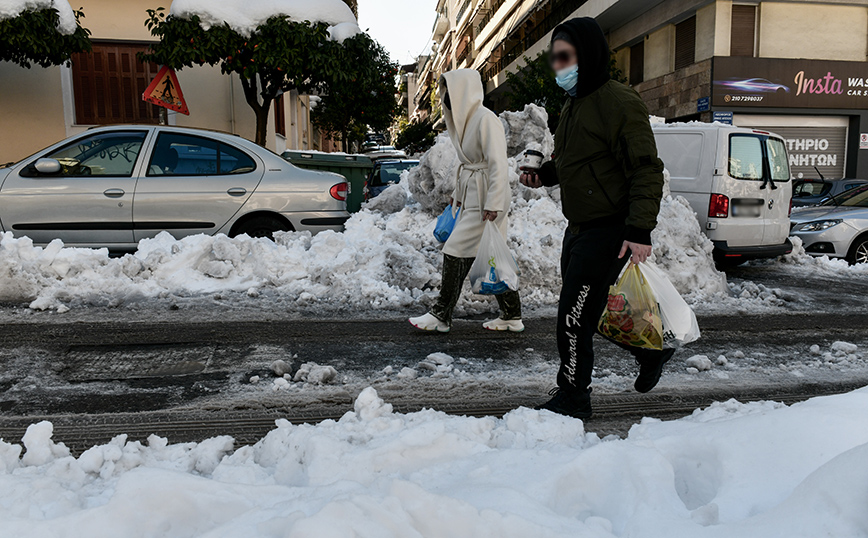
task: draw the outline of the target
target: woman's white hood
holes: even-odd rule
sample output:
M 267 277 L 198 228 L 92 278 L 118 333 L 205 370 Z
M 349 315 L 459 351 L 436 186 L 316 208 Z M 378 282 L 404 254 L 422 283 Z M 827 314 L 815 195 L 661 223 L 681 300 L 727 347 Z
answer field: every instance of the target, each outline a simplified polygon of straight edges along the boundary
M 473 69 L 460 69 L 444 73 L 440 79 L 441 89 L 445 82 L 446 92 L 441 90 L 441 105 L 448 131 L 456 148 L 462 148 L 465 137 L 465 131 L 470 120 L 482 106 L 484 97 L 484 91 L 480 73 Z M 447 109 L 443 101 L 447 92 L 450 96 L 451 110 Z

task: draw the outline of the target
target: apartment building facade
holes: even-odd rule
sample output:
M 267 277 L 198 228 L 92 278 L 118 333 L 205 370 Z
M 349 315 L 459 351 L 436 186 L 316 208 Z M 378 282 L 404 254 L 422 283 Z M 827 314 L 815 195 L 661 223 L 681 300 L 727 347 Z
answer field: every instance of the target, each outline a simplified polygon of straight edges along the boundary
M 71 66 L 22 68 L 7 62 L 0 62 L 0 95 L 3 101 L 3 113 L 0 117 L 0 163 L 21 159 L 44 147 L 97 125 L 127 123 L 159 123 L 160 110 L 141 100 L 142 93 L 157 73 L 157 66 L 143 64 L 136 59 L 136 54 L 146 49 L 153 39 L 144 24 L 147 9 L 166 5 L 157 2 L 133 0 L 80 0 L 85 14 L 84 25 L 92 31 L 93 53 L 75 55 Z M 218 67 L 202 66 L 178 71 L 178 79 L 190 110 L 189 116 L 168 112 L 168 124 L 204 128 L 230 132 L 253 140 L 255 133 L 255 117 L 245 100 L 239 77 L 223 75 Z M 310 123 L 310 98 L 291 92 L 277 101 L 269 120 L 267 146 L 278 153 L 288 149 L 312 149 L 330 151 L 333 145 Z
M 817 177 L 817 170 L 826 177 L 868 177 L 868 12 L 867 0 L 440 0 L 433 35 L 436 49 L 424 75 L 434 83 L 444 70 L 468 67 L 479 70 L 485 83 L 488 101 L 495 108 L 505 107 L 506 73 L 520 71 L 526 56 L 532 58 L 547 48 L 553 30 L 560 22 L 576 16 L 594 16 L 606 32 L 617 65 L 646 102 L 651 113 L 671 121 L 722 121 L 776 132 L 787 138 L 794 176 Z M 434 90 L 420 82 L 417 98 Z

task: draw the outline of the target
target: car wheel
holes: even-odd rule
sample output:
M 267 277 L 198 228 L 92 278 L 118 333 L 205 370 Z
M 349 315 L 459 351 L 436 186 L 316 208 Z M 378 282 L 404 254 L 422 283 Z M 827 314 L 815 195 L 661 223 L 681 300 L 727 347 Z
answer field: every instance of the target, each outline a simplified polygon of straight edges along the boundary
M 868 235 L 864 235 L 856 239 L 848 254 L 847 260 L 851 265 L 868 263 Z
M 256 238 L 267 238 L 273 240 L 275 232 L 290 231 L 291 229 L 285 221 L 273 216 L 263 215 L 254 217 L 240 225 L 238 227 L 231 236 L 234 237 L 244 234 Z

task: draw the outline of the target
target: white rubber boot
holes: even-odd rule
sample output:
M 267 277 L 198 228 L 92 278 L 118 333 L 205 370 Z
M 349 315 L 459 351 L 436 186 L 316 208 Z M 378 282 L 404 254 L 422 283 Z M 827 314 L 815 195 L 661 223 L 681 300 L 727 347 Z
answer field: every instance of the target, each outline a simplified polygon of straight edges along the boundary
M 482 325 L 485 329 L 493 331 L 499 331 L 522 332 L 526 329 L 522 321 L 523 320 L 503 320 L 497 317 L 497 319 L 486 322 Z
M 426 331 L 435 331 L 443 333 L 446 333 L 450 331 L 450 326 L 444 322 L 441 321 L 433 315 L 429 313 L 422 316 L 408 319 L 411 324 L 418 329 Z

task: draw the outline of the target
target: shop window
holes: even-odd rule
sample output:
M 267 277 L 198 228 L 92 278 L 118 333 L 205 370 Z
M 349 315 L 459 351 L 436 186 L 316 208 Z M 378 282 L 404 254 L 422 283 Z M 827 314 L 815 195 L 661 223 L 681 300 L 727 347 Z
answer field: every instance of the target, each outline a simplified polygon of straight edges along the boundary
M 275 129 L 276 133 L 286 137 L 286 119 L 285 112 L 284 95 L 282 94 L 276 98 L 274 103 L 275 123 Z
M 148 45 L 120 43 L 94 43 L 92 53 L 75 53 L 72 58 L 73 87 L 76 123 L 83 125 L 134 123 L 159 124 L 159 108 L 144 101 L 141 97 L 148 85 L 157 74 L 158 66 L 152 63 L 144 64 L 137 59 L 137 53 L 145 51 Z
M 629 48 L 630 50 L 630 58 L 629 81 L 631 85 L 635 85 L 644 81 L 644 40 Z
M 754 57 L 755 51 L 756 17 L 757 9 L 755 5 L 732 5 L 731 30 L 731 45 L 730 56 L 737 56 Z
M 696 21 L 695 15 L 676 25 L 675 54 L 675 70 L 680 69 L 692 65 L 695 61 Z

